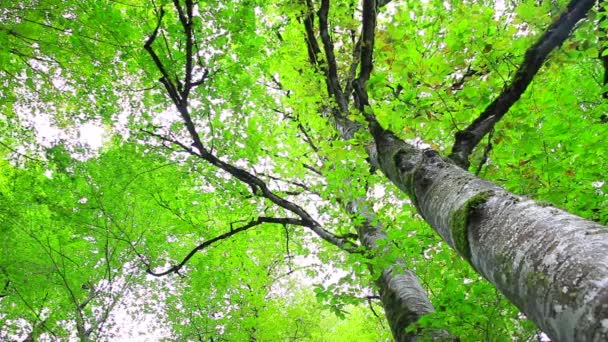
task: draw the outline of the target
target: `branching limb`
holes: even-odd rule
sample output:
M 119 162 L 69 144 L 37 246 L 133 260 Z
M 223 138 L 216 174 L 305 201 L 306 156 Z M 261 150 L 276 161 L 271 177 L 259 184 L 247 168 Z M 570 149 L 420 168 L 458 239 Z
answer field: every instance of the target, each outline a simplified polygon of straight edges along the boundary
M 511 107 L 522 95 L 547 58 L 550 52 L 561 45 L 570 34 L 577 22 L 584 18 L 596 2 L 592 0 L 571 0 L 566 9 L 558 19 L 554 21 L 536 43 L 527 50 L 523 61 L 516 73 L 511 83 L 502 92 L 484 111 L 473 123 L 464 130 L 456 133 L 455 140 L 450 157 L 456 164 L 466 169 L 469 165 L 469 156 L 481 140 L 507 112 Z
M 321 68 L 322 71 L 326 72 L 324 68 L 319 64 L 318 57 L 320 53 L 320 49 L 317 41 L 314 29 L 314 7 L 311 0 L 306 0 L 307 11 L 304 15 L 304 19 L 303 21 L 305 29 L 306 35 L 307 49 L 310 63 L 314 66 Z
M 141 131 L 163 140 L 180 146 L 185 152 L 202 159 L 219 168 L 227 172 L 252 188 L 252 194 L 264 197 L 280 207 L 289 211 L 300 217 L 303 223 L 299 225 L 309 228 L 317 235 L 326 241 L 350 253 L 360 253 L 358 246 L 348 240 L 339 238 L 334 234 L 326 230 L 315 220 L 300 206 L 277 195 L 269 189 L 267 185 L 263 180 L 247 171 L 232 165 L 221 160 L 207 151 L 203 147 L 199 148 L 200 153 L 180 142 L 149 131 Z M 200 144 L 200 138 L 197 137 Z
M 307 227 L 324 240 L 349 252 L 358 253 L 358 246 L 347 240 L 341 239 L 332 233 L 324 229 L 308 212 L 298 205 L 272 192 L 263 180 L 250 172 L 222 160 L 213 154 L 204 144 L 194 122 L 189 109 L 188 96 L 192 84 L 193 32 L 192 28 L 193 2 L 186 0 L 186 10 L 182 8 L 178 0 L 173 0 L 178 13 L 179 20 L 182 24 L 187 39 L 184 82 L 184 87 L 181 91 L 170 81 L 165 67 L 151 46 L 158 34 L 164 12 L 161 8 L 157 26 L 145 44 L 145 48 L 153 59 L 157 68 L 163 76 L 160 81 L 164 85 L 170 97 L 181 117 L 190 138 L 193 142 L 189 146 L 174 139 L 149 131 L 142 131 L 166 142 L 177 145 L 190 154 L 216 167 L 225 171 L 232 176 L 250 187 L 253 195 L 264 197 L 276 205 L 300 217 L 299 225 Z M 163 272 L 175 272 L 181 268 L 180 263 L 176 270 Z
M 350 242 L 341 239 L 326 230 L 315 220 L 300 206 L 277 195 L 269 189 L 266 183 L 258 177 L 245 170 L 223 161 L 218 158 L 205 148 L 195 127 L 188 110 L 186 107 L 178 107 L 178 109 L 194 143 L 192 144 L 198 152 L 191 148 L 180 142 L 149 131 L 143 131 L 149 134 L 155 136 L 165 141 L 178 145 L 185 151 L 225 171 L 237 179 L 251 187 L 253 194 L 264 197 L 280 207 L 289 211 L 297 215 L 305 222 L 304 226 L 310 228 L 313 232 L 326 241 L 343 249 L 349 252 L 357 253 L 357 247 Z
M 330 5 L 329 0 L 322 0 L 320 10 L 317 12 L 319 21 L 319 31 L 326 59 L 325 63 L 319 62 L 318 56 L 321 52 L 317 42 L 314 27 L 314 7 L 311 0 L 306 0 L 307 11 L 304 17 L 304 23 L 308 48 L 309 60 L 312 66 L 321 70 L 324 74 L 328 95 L 333 98 L 337 105 L 331 111 L 335 126 L 345 138 L 349 139 L 354 136 L 354 132 L 358 130 L 361 126 L 356 122 L 348 119 L 348 99 L 352 90 L 352 82 L 350 78 L 346 80 L 345 90 L 342 89 L 338 75 L 338 67 L 335 55 L 333 42 L 330 36 L 328 18 Z M 351 66 L 355 71 L 358 64 L 358 55 Z M 354 53 L 358 53 L 357 46 Z
M 146 41 L 144 45 L 144 49 L 149 53 L 155 64 L 158 70 L 161 72 L 162 76 L 159 81 L 164 85 L 171 99 L 177 106 L 181 105 L 182 101 L 175 86 L 171 80 L 167 71 L 164 65 L 152 47 L 152 45 L 158 36 L 159 29 L 160 29 L 165 12 L 163 6 L 160 9 L 157 25 L 152 34 Z

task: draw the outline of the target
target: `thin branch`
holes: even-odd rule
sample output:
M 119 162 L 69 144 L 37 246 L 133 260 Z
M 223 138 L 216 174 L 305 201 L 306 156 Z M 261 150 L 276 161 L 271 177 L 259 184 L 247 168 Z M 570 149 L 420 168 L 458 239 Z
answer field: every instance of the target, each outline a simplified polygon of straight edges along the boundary
M 111 46 L 117 47 L 125 49 L 130 48 L 130 46 L 113 43 L 109 41 L 78 33 L 71 32 L 70 34 L 74 34 L 75 36 L 83 38 L 100 43 L 107 44 Z M 18 18 L 24 21 L 47 28 L 66 34 L 68 34 L 69 30 L 70 29 L 66 29 L 50 25 L 46 23 L 35 21 L 24 17 L 16 16 Z
M 180 263 L 162 272 L 154 272 L 148 267 L 146 270 L 147 273 L 154 276 L 159 277 L 167 275 L 171 273 L 178 273 L 196 253 L 203 250 L 216 242 L 226 239 L 232 236 L 264 223 L 289 224 L 305 226 L 305 222 L 301 220 L 290 218 L 259 217 L 258 219 L 252 220 L 247 224 L 235 229 L 231 229 L 227 232 L 204 242 L 193 249 L 184 257 Z
M 174 162 L 170 162 L 153 168 L 142 171 L 133 176 L 123 187 L 123 191 L 127 189 L 130 185 L 132 183 L 139 177 L 144 174 L 149 173 L 151 173 L 158 170 L 172 165 L 178 164 L 180 163 L 176 161 Z
M 289 230 L 287 226 L 288 225 L 283 225 L 285 233 L 285 239 L 286 257 L 287 261 L 288 269 L 289 272 L 293 272 L 292 263 L 292 257 L 290 252 L 289 243 L 289 238 L 290 240 L 289 234 Z
M 361 54 L 361 37 L 355 43 L 352 55 L 352 62 L 349 70 L 348 79 L 346 80 L 345 93 L 346 97 L 351 95 L 353 91 L 353 82 L 355 81 L 357 70 L 359 66 Z M 353 34 L 354 36 L 354 31 Z
M 596 0 L 571 0 L 566 9 L 558 19 L 553 22 L 535 44 L 526 51 L 524 60 L 517 71 L 510 85 L 506 87 L 498 97 L 466 129 L 456 133 L 452 152 L 449 157 L 458 165 L 466 169 L 469 165 L 469 156 L 481 140 L 507 112 L 525 91 L 551 52 L 566 40 L 577 23 L 586 16 L 587 12 L 594 6 Z
M 380 317 L 373 307 L 372 300 L 373 299 L 379 299 L 379 297 L 377 296 L 367 296 L 366 299 L 368 303 L 369 307 L 373 314 L 375 316 L 379 319 L 381 319 Z
M 89 293 L 85 299 L 81 303 L 77 305 L 77 310 L 81 310 L 83 309 L 96 297 L 97 293 L 96 289 L 95 288 L 92 283 L 89 282 L 87 285 L 89 286 Z
M 493 147 L 492 142 L 491 142 L 494 130 L 492 129 L 488 135 L 488 141 L 484 149 L 484 150 L 481 161 L 480 162 L 475 173 L 476 176 L 480 176 L 479 175 L 484 165 L 487 161 L 489 157 L 489 154 Z
M 157 37 L 165 12 L 163 7 L 161 6 L 157 24 L 151 36 L 147 40 L 144 45 L 144 49 L 149 53 L 153 60 L 157 68 L 161 73 L 162 77 L 159 81 L 163 84 L 168 92 L 171 99 L 177 106 L 181 105 L 182 101 L 175 87 L 171 81 L 167 71 L 162 62 L 152 47 L 152 45 Z
M 182 148 L 182 151 L 196 156 L 200 156 L 199 154 L 190 147 L 187 146 L 183 143 L 177 140 L 168 138 L 163 135 L 150 131 L 144 129 L 140 129 L 140 132 L 144 133 L 157 138 L 163 141 L 168 143 L 177 145 Z
M 205 69 L 204 73 L 198 81 L 195 81 L 191 83 L 192 87 L 193 88 L 197 86 L 201 85 L 207 80 L 209 73 L 209 69 Z
M 319 159 L 323 159 L 318 155 L 319 150 L 318 148 L 312 139 L 304 126 L 300 121 L 298 116 L 294 116 L 287 113 L 278 109 L 274 108 L 273 111 L 277 113 L 282 114 L 285 118 L 290 120 L 296 123 L 297 127 L 303 135 L 304 140 L 311 148 L 317 155 Z
M 323 173 L 316 168 L 307 164 L 302 164 L 303 167 L 316 174 L 319 176 L 323 176 Z
M 307 11 L 304 16 L 304 21 L 303 19 L 306 35 L 307 49 L 310 63 L 314 66 L 320 68 L 324 73 L 325 71 L 324 66 L 321 66 L 318 60 L 318 57 L 321 52 L 315 35 L 314 26 L 314 7 L 311 0 L 306 0 Z
M 32 161 L 39 162 L 45 164 L 46 162 L 40 159 L 35 158 L 19 152 L 6 144 L 0 141 L 0 145 L 14 153 L 27 159 Z
M 482 73 L 477 70 L 471 68 L 471 64 L 470 66 L 469 64 L 467 68 L 461 77 L 453 82 L 450 86 L 450 89 L 453 91 L 461 90 L 463 87 L 467 79 L 477 75 L 482 75 L 486 73 Z
M 306 185 L 302 183 L 294 181 L 287 180 L 264 173 L 259 174 L 263 176 L 276 181 L 282 182 L 293 185 L 302 189 L 309 193 L 314 194 L 320 197 L 322 196 L 317 192 L 313 190 L 312 190 Z

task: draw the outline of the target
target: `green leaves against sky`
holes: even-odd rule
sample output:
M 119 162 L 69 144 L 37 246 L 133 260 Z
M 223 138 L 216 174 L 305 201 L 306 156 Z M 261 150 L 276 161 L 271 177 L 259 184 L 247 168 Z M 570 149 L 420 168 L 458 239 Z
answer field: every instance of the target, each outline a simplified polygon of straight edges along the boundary
M 194 1 L 192 14 L 178 12 L 192 1 L 50 1 L 0 1 L 0 233 L 0 339 L 111 340 L 144 330 L 143 335 L 164 340 L 378 341 L 391 339 L 371 270 L 383 269 L 400 259 L 417 274 L 436 310 L 409 330 L 436 326 L 466 341 L 525 340 L 534 336 L 535 328 L 510 303 L 433 233 L 408 200 L 366 162 L 371 135 L 361 129 L 352 140 L 342 141 L 331 118 L 337 102 L 329 95 L 322 70 L 329 65 L 322 53 L 316 66 L 311 65 L 303 22 L 309 3 L 319 7 L 319 1 Z M 467 127 L 508 84 L 529 47 L 564 8 L 565 1 L 511 1 L 496 3 L 489 1 L 394 1 L 379 10 L 375 41 L 373 72 L 366 86 L 377 120 L 402 138 L 419 141 L 448 156 L 456 132 Z M 600 58 L 606 34 L 600 13 L 592 12 L 561 47 L 553 52 L 526 92 L 470 156 L 471 170 L 515 193 L 541 200 L 603 224 L 608 223 L 607 130 L 604 72 Z M 353 54 L 360 28 L 360 3 L 344 0 L 331 2 L 329 24 L 340 79 L 347 80 L 359 58 Z M 388 252 L 375 256 L 352 238 L 364 219 L 345 210 L 345 203 L 367 197 L 389 236 L 377 243 Z M 191 89 L 183 104 L 210 158 L 199 151 L 160 78 L 183 90 L 186 76 L 202 81 Z M 270 192 L 311 216 L 313 225 L 287 205 L 221 167 L 223 162 L 262 180 Z M 78 128 L 87 123 L 104 129 L 103 147 L 96 150 L 82 141 Z M 230 235 L 195 253 L 179 271 L 157 279 L 145 271 L 160 272 L 179 264 L 195 247 L 223 234 Z M 356 253 L 348 253 L 320 238 L 316 228 L 353 245 Z M 151 45 L 164 68 L 165 76 L 143 46 L 157 28 L 158 35 Z M 283 218 L 299 222 L 250 224 L 261 218 Z M 353 107 L 347 118 L 364 126 L 365 118 Z M 181 17 L 191 18 L 192 36 L 188 40 Z M 41 119 L 48 120 L 53 130 L 40 128 Z

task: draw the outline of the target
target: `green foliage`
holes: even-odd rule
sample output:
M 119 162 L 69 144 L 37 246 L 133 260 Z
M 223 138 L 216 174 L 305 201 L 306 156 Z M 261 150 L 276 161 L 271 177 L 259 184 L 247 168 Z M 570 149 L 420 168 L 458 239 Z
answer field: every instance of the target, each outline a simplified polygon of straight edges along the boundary
M 341 140 L 330 117 L 336 101 L 327 94 L 323 71 L 310 66 L 302 19 L 305 2 L 236 0 L 220 2 L 198 1 L 194 19 L 195 79 L 206 75 L 205 82 L 190 91 L 189 110 L 203 145 L 217 158 L 258 176 L 275 193 L 307 210 L 326 230 L 340 236 L 354 235 L 366 218 L 348 213 L 343 204 L 366 197 L 388 236 L 377 243 L 383 253 L 347 254 L 300 226 L 265 223 L 221 240 L 194 254 L 180 271 L 159 279 L 146 275 L 145 270 L 159 272 L 178 264 L 197 246 L 261 217 L 294 217 L 290 212 L 253 193 L 250 187 L 192 153 L 192 140 L 159 81 L 160 71 L 142 47 L 158 23 L 161 5 L 166 12 L 154 47 L 172 83 L 184 78 L 187 40 L 173 1 L 53 1 L 2 2 L 0 17 L 0 146 L 0 340 L 26 337 L 62 340 L 77 335 L 102 340 L 121 337 L 140 322 L 158 334 L 148 338 L 172 340 L 226 340 L 379 341 L 391 339 L 376 293 L 377 272 L 399 261 L 418 274 L 437 311 L 407 329 L 442 328 L 465 340 L 524 340 L 535 334 L 532 324 L 440 240 L 416 212 L 411 203 L 388 184 L 382 175 L 370 173 L 365 148 L 371 137 L 362 131 L 349 141 Z M 454 132 L 464 128 L 496 97 L 520 64 L 526 50 L 563 7 L 563 2 L 520 1 L 503 9 L 483 1 L 394 1 L 379 13 L 373 72 L 367 86 L 377 120 L 403 138 L 420 139 L 442 153 L 449 152 Z M 597 29 L 599 18 L 593 17 L 581 24 L 572 38 L 553 54 L 522 98 L 496 127 L 490 141 L 493 147 L 480 175 L 512 191 L 540 199 L 604 224 L 608 223 L 608 158 L 604 143 L 608 130 L 602 66 L 597 58 L 607 33 Z M 359 9 L 349 1 L 334 1 L 330 11 L 330 26 L 340 79 L 347 79 L 355 60 L 351 32 L 359 30 Z M 103 147 L 97 150 L 77 139 L 83 123 L 105 128 Z M 473 198 L 460 214 L 456 235 L 466 234 L 464 218 L 480 198 Z M 471 158 L 475 169 L 484 157 L 481 145 Z M 364 125 L 364 119 L 353 109 L 348 118 Z M 181 141 L 183 147 L 163 141 L 159 136 Z M 328 65 L 322 53 L 320 66 Z

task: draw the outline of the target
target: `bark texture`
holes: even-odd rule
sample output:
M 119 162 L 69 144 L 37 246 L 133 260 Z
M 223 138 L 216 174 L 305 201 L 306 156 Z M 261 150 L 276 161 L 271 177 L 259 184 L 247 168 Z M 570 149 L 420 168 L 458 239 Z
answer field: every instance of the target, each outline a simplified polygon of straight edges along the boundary
M 391 266 L 380 271 L 380 275 L 376 281 L 387 320 L 395 340 L 399 342 L 412 341 L 439 334 L 447 340 L 450 339 L 448 333 L 442 331 L 434 334 L 429 331 L 417 331 L 406 333 L 405 329 L 410 325 L 416 322 L 424 315 L 435 311 L 433 306 L 414 272 L 408 270 L 404 260 L 396 260 Z M 365 221 L 363 225 L 357 227 L 360 241 L 364 247 L 375 255 L 380 255 L 384 251 L 379 249 L 377 241 L 386 239 L 387 235 L 381 224 L 377 222 L 374 214 L 367 201 L 361 199 L 350 202 L 347 206 L 348 212 L 364 217 Z M 370 272 L 375 272 L 370 266 Z M 384 248 L 391 248 L 389 244 Z
M 529 199 L 511 194 L 493 183 L 480 179 L 441 157 L 433 149 L 420 150 L 399 139 L 372 119 L 369 124 L 376 143 L 378 165 L 393 183 L 410 196 L 420 213 L 448 244 L 466 258 L 476 270 L 491 282 L 524 313 L 555 341 L 608 341 L 608 228 L 556 208 L 543 205 Z

